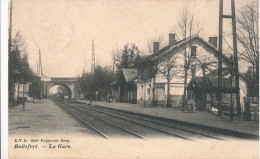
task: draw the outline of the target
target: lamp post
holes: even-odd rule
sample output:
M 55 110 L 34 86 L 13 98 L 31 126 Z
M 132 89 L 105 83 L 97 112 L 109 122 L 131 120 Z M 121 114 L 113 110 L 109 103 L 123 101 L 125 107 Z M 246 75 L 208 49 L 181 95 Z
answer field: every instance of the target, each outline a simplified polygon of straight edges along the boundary
M 17 101 L 21 100 L 19 99 L 20 95 L 19 96 L 20 90 L 20 81 L 18 79 L 18 86 L 17 90 L 18 88 L 17 93 Z M 20 76 L 20 72 L 16 70 L 15 72 L 18 78 Z
M 231 55 L 230 60 L 228 63 L 230 68 L 230 82 L 231 90 L 230 88 L 231 99 L 230 114 L 230 119 L 232 122 L 233 118 L 233 114 L 234 116 L 233 111 L 233 84 L 232 83 L 233 79 L 233 75 L 234 63 L 235 63 L 232 56 Z
M 24 78 L 22 79 L 23 87 L 23 111 L 25 111 L 25 105 L 24 92 Z
M 35 77 L 33 77 L 33 105 L 35 102 Z
M 24 91 L 24 87 L 25 79 L 24 75 L 26 70 L 24 69 L 26 69 L 25 66 L 22 66 L 22 73 L 23 77 L 22 77 L 23 91 L 23 96 L 22 101 L 23 107 L 23 111 L 25 111 L 25 104 Z M 19 95 L 19 92 L 18 93 Z

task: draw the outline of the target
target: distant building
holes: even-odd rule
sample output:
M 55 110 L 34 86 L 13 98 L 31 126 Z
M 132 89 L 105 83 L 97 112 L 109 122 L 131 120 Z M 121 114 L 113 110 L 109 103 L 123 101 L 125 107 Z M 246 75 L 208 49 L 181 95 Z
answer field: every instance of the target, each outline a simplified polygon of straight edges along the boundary
M 114 82 L 110 84 L 112 92 L 112 97 L 114 101 L 123 102 L 133 103 L 137 103 L 137 80 L 138 70 L 136 69 L 122 69 L 123 77 Z

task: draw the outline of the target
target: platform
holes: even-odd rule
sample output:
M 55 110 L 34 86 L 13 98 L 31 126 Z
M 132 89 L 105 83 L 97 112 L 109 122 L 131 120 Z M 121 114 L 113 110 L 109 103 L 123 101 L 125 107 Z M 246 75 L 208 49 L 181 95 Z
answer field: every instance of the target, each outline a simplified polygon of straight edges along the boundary
M 223 131 L 228 130 L 259 136 L 259 125 L 260 124 L 255 121 L 246 121 L 240 118 L 236 118 L 232 121 L 226 118 L 217 116 L 212 114 L 208 112 L 197 111 L 193 113 L 194 112 L 184 112 L 170 108 L 166 108 L 161 106 L 150 107 L 139 104 L 122 103 L 112 102 L 93 101 L 92 104 L 95 105 L 126 111 L 132 112 L 135 113 L 168 119 L 182 122 L 186 123 L 195 124 L 199 126 L 205 126 L 211 128 L 213 128 L 222 129 Z M 89 103 L 89 101 L 87 100 L 79 100 L 80 102 Z

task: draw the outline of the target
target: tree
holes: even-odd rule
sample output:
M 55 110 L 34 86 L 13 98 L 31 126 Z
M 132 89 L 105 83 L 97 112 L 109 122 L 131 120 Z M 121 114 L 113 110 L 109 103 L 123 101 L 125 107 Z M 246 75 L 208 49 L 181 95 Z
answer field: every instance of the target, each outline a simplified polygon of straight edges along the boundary
M 43 86 L 43 82 L 42 84 L 40 77 L 37 77 L 36 74 L 32 73 L 34 74 L 28 79 L 31 83 L 30 87 L 29 88 L 29 96 L 35 98 L 41 99 L 42 95 L 41 97 L 42 94 L 41 94 Z
M 22 36 L 20 32 L 18 31 L 15 36 L 15 38 L 11 40 L 10 53 L 9 51 L 8 58 L 8 73 L 9 81 L 8 79 L 9 85 L 8 89 L 9 93 L 9 100 L 10 102 L 14 101 L 14 93 L 15 85 L 17 82 L 19 90 L 19 87 L 20 83 L 24 83 L 30 81 L 32 76 L 33 76 L 33 73 L 30 67 L 28 62 L 28 58 L 25 41 L 24 41 Z
M 158 71 L 161 73 L 159 74 L 166 78 L 167 82 L 167 93 L 166 106 L 169 107 L 170 107 L 170 82 L 173 77 L 179 72 L 178 69 L 174 69 L 177 68 L 176 63 L 177 58 L 178 60 L 178 56 L 176 55 L 171 58 L 167 58 L 160 63 L 158 67 Z
M 121 88 L 124 87 L 125 82 L 123 73 L 122 69 L 134 68 L 136 64 L 140 61 L 140 51 L 136 45 L 134 44 L 129 45 L 128 43 L 123 46 L 123 49 L 115 49 L 111 52 L 113 52 L 114 59 L 117 69 L 114 76 L 117 81 L 121 87 Z M 122 88 L 121 90 L 123 90 Z
M 97 92 L 98 90 L 98 95 L 96 100 L 103 100 L 107 99 L 107 97 L 109 93 L 109 86 L 111 82 L 112 84 L 113 78 L 113 73 L 111 69 L 112 68 L 106 67 L 97 66 L 95 69 L 94 79 L 96 90 Z
M 252 67 L 252 73 L 255 80 L 253 80 L 255 85 L 256 90 L 252 92 L 259 92 L 259 88 L 258 84 L 259 78 L 259 36 L 258 29 L 259 25 L 258 8 L 258 1 L 256 0 L 251 0 L 251 1 L 247 3 L 240 8 L 238 12 L 238 16 L 236 18 L 237 26 L 236 31 L 237 29 L 238 52 L 237 50 L 239 60 L 243 61 L 250 64 Z M 233 51 L 233 47 L 229 44 L 229 39 L 224 38 L 224 40 L 228 47 L 227 49 L 229 49 Z M 258 94 L 253 95 L 258 97 Z M 233 35 L 229 35 L 228 37 L 229 37 Z M 247 84 L 251 85 L 250 83 Z
M 150 66 L 151 68 L 151 75 L 153 79 L 153 86 L 154 86 L 152 90 L 153 95 L 151 96 L 153 97 L 152 100 L 152 104 L 155 105 L 155 85 L 156 77 L 158 70 L 158 58 L 157 58 L 153 61 L 152 61 Z M 162 34 L 160 36 L 152 40 L 147 42 L 148 53 L 149 52 L 151 54 L 155 53 L 154 50 L 154 44 L 152 43 L 157 42 L 159 43 L 159 48 L 162 47 L 163 47 L 167 44 L 164 42 L 164 38 Z
M 177 33 L 177 38 L 179 39 L 183 39 L 186 41 L 188 37 L 189 37 L 200 34 L 202 30 L 202 24 L 195 20 L 195 15 L 190 9 L 188 5 L 184 6 L 180 13 L 180 19 L 178 20 L 178 24 L 175 28 L 175 32 Z M 182 106 L 184 107 L 185 102 L 183 101 L 186 101 L 186 97 L 187 89 L 186 90 L 187 85 L 188 71 L 190 68 L 191 59 L 190 58 L 190 53 L 191 43 L 189 43 L 187 47 L 186 46 L 183 53 L 184 55 L 184 65 L 182 66 L 184 71 L 184 91 L 182 101 Z
M 252 66 L 250 67 L 249 68 L 245 74 L 243 74 L 243 76 L 247 84 L 247 93 L 246 91 L 247 97 L 255 97 L 253 96 L 258 95 L 259 91 L 258 93 L 256 88 L 255 87 L 255 83 L 258 81 L 254 81 L 257 79 L 254 77 L 253 68 Z
M 258 20 L 258 1 L 254 0 L 251 1 L 251 2 L 243 6 L 239 11 L 239 15 L 240 16 L 236 17 L 237 21 L 237 39 L 239 43 L 240 43 L 242 47 L 241 47 L 239 52 L 240 58 L 241 59 L 250 63 L 253 67 L 253 71 L 257 73 L 259 68 L 257 67 L 259 64 L 259 38 L 258 29 L 259 25 Z
M 83 73 L 81 77 L 80 79 L 79 77 L 79 87 L 81 92 L 84 95 L 85 99 L 89 99 L 91 100 L 96 98 L 96 100 L 104 99 L 108 96 L 109 92 L 109 85 L 113 80 L 113 74 L 112 70 L 108 67 L 104 67 L 98 66 L 95 69 L 94 74 L 92 73 Z M 98 96 L 94 96 L 94 95 L 96 91 L 98 92 Z
M 124 45 L 123 49 L 119 51 L 120 50 L 113 51 L 115 62 L 116 62 L 117 70 L 124 68 L 130 68 L 134 66 L 139 60 L 140 58 L 139 53 L 140 55 L 140 51 L 136 45 L 134 44 L 129 45 L 128 43 Z
M 8 66 L 9 72 L 8 70 L 9 84 L 9 101 L 14 101 L 14 93 L 15 83 L 20 83 L 23 78 L 22 78 L 24 75 L 24 70 L 23 70 L 25 66 L 23 62 L 22 61 L 21 54 L 24 52 L 21 52 L 26 50 L 22 49 L 20 49 L 24 47 L 24 43 L 20 33 L 19 30 L 16 34 L 15 38 L 11 40 L 11 44 L 10 49 L 8 60 Z
M 258 6 L 258 1 L 254 0 L 252 0 L 252 1 L 243 6 L 239 11 L 239 14 L 237 18 L 237 39 L 239 44 L 241 45 L 240 50 L 238 53 L 240 58 L 241 59 L 251 64 L 253 68 L 253 75 L 255 83 L 255 91 L 252 91 L 257 93 L 252 96 L 258 96 L 259 88 L 259 38 L 258 27 L 259 27 Z
M 234 48 L 229 44 L 229 40 L 224 39 L 229 49 L 233 50 L 231 51 L 236 51 L 238 55 L 238 59 L 242 62 L 245 62 L 251 65 L 252 65 L 253 71 L 253 76 L 255 80 L 252 80 L 255 82 L 254 85 L 256 94 L 252 95 L 253 96 L 258 96 L 259 88 L 259 41 L 258 26 L 259 28 L 258 19 L 258 1 L 256 0 L 250 0 L 252 1 L 248 2 L 244 5 L 238 10 L 238 15 L 236 19 L 237 26 L 235 30 L 236 32 L 236 36 L 238 43 L 237 47 L 238 49 L 237 51 L 235 46 Z M 239 90 L 239 76 L 238 67 L 236 67 L 235 79 L 235 83 L 237 91 L 236 90 L 237 111 L 237 115 L 241 115 L 240 97 Z M 233 36 L 233 34 L 232 33 L 229 37 Z M 236 63 L 236 56 L 234 56 Z M 249 83 L 246 84 L 250 85 Z
M 8 77 L 9 87 L 8 86 L 9 92 L 8 90 L 9 94 L 9 101 L 14 101 L 14 93 L 15 83 L 18 82 L 19 78 L 19 73 L 20 73 L 19 71 L 21 67 L 20 66 L 21 57 L 20 59 L 20 53 L 18 49 L 18 47 L 16 47 L 16 49 L 11 51 L 9 55 L 8 64 L 8 69 L 9 69 L 8 73 Z
M 81 93 L 83 93 L 85 99 L 92 99 L 93 97 L 95 85 L 94 87 L 94 75 L 91 73 L 84 73 L 81 77 L 80 79 L 79 77 L 79 84 Z

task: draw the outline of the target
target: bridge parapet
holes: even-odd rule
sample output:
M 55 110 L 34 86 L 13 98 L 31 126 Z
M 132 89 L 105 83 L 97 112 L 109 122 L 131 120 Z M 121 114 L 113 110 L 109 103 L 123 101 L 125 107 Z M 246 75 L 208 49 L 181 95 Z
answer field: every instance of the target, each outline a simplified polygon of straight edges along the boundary
M 77 81 L 78 79 L 78 77 L 73 77 L 69 78 L 51 78 L 51 81 L 56 82 L 66 82 Z

